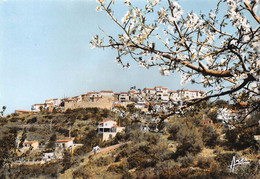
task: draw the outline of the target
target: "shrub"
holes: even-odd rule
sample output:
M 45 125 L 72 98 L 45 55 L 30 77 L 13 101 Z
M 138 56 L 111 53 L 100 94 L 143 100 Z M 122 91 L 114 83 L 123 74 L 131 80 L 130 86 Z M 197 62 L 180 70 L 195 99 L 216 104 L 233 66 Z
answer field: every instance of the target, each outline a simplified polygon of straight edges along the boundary
M 210 126 L 205 126 L 204 128 L 203 126 L 202 137 L 202 138 L 204 145 L 211 147 L 212 147 L 216 146 L 217 142 L 218 135 L 215 129 Z
M 227 130 L 226 133 L 226 138 L 228 141 L 229 142 L 225 145 L 229 146 L 229 148 L 238 150 L 242 150 L 252 146 L 254 146 L 256 145 L 256 141 L 254 139 L 254 134 L 252 129 L 250 128 L 246 129 L 239 129 Z
M 62 172 L 63 172 L 68 169 L 72 166 L 72 158 L 71 154 L 69 150 L 65 150 L 63 155 L 63 159 L 62 162 L 63 168 Z
M 16 122 L 17 122 L 19 118 L 12 117 L 10 120 L 10 121 L 15 123 Z
M 201 156 L 198 160 L 197 166 L 203 169 L 207 169 L 210 168 L 211 162 L 212 160 L 208 158 L 202 157 Z
M 127 163 L 126 161 L 122 161 L 118 163 L 114 163 L 109 166 L 107 170 L 108 171 L 122 174 L 126 173 L 127 167 Z
M 137 152 L 131 155 L 127 160 L 130 169 L 138 167 L 138 169 L 144 169 L 148 167 L 154 167 L 157 162 L 158 161 L 154 158 L 142 152 L 137 151 Z
M 81 167 L 81 168 L 76 169 L 72 174 L 73 178 L 89 178 L 92 177 L 88 174 L 88 170 L 85 169 Z
M 193 128 L 191 129 L 185 128 L 187 129 L 183 128 L 177 134 L 177 141 L 179 144 L 177 147 L 176 153 L 177 157 L 180 156 L 184 156 L 188 154 L 189 153 L 195 155 L 201 151 L 203 146 L 202 141 L 200 134 L 197 129 Z
M 179 162 L 183 168 L 187 168 L 187 167 L 192 165 L 192 163 L 194 160 L 194 159 L 193 155 L 189 154 L 188 155 L 183 157 L 180 157 L 176 160 Z
M 219 162 L 221 166 L 225 168 L 229 165 L 230 165 L 231 162 L 234 155 L 236 155 L 236 153 L 225 153 L 221 154 L 218 154 L 214 159 Z
M 53 149 L 55 146 L 56 138 L 56 134 L 55 133 L 53 134 L 52 135 L 49 140 L 47 144 L 46 143 L 46 148 L 51 149 Z
M 31 124 L 37 122 L 37 117 L 32 117 L 34 118 L 31 118 L 27 120 L 27 124 L 30 123 Z

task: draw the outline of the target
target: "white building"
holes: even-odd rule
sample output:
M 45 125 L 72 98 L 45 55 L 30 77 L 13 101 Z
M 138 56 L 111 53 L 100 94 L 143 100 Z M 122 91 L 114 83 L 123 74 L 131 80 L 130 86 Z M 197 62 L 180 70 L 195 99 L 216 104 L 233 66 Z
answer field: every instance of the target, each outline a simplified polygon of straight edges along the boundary
M 54 107 L 59 107 L 61 103 L 61 100 L 57 98 L 53 99 L 45 100 L 46 105 L 47 104 L 49 103 L 53 104 Z
M 65 150 L 70 150 L 68 151 L 73 152 L 75 148 L 82 146 L 84 145 L 82 144 L 75 144 L 74 142 L 74 138 L 66 138 L 64 139 L 60 139 L 56 141 L 55 146 L 55 153 L 54 153 L 56 157 L 61 158 L 63 157 L 63 154 Z
M 191 90 L 181 89 L 183 90 L 179 90 L 177 91 L 180 98 L 182 99 L 186 98 L 187 99 L 194 99 L 203 97 L 206 93 L 205 91 L 201 91 Z
M 39 141 L 26 141 L 28 140 L 24 141 L 23 146 L 20 150 L 22 154 L 23 153 L 24 153 L 28 151 L 32 152 L 36 152 L 39 151 Z
M 100 94 L 102 97 L 105 96 L 113 97 L 114 96 L 114 92 L 112 91 L 100 91 Z
M 121 102 L 129 102 L 130 100 L 130 96 L 128 92 L 121 92 L 118 97 L 118 101 Z
M 41 104 L 36 104 L 32 105 L 31 110 L 34 112 L 40 112 L 41 110 L 40 111 L 41 108 L 44 109 L 46 105 L 43 103 Z
M 126 128 L 124 127 L 122 127 L 118 126 L 116 121 L 112 120 L 105 120 L 107 121 L 100 122 L 98 125 L 98 136 L 103 140 L 107 140 L 111 139 L 116 136 L 117 133 L 122 131 Z

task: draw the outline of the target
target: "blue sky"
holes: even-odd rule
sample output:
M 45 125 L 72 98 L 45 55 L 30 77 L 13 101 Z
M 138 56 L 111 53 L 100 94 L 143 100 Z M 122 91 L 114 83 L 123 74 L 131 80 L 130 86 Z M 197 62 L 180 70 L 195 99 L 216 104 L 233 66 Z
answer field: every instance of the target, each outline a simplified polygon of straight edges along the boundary
M 130 87 L 135 85 L 139 88 L 152 87 L 159 85 L 168 87 L 172 90 L 176 90 L 181 88 L 198 89 L 198 86 L 189 85 L 185 86 L 180 85 L 179 75 L 161 76 L 157 67 L 149 70 L 140 68 L 135 64 L 129 69 L 123 69 L 114 62 L 116 52 L 109 49 L 90 49 L 89 42 L 93 35 L 103 33 L 98 29 L 100 27 L 109 33 L 116 33 L 117 29 L 109 18 L 105 13 L 96 13 L 97 2 L 94 0 L 6 0 L 0 2 L 0 107 L 4 105 L 7 107 L 7 114 L 14 112 L 15 109 L 21 109 L 30 110 L 31 105 L 37 103 L 42 103 L 45 99 L 69 97 L 95 90 L 98 91 L 102 90 L 127 91 Z M 196 11 L 194 12 L 207 11 L 211 8 L 214 8 L 217 2 L 216 0 L 196 0 L 196 2 L 191 0 L 183 0 L 181 4 L 185 12 Z M 123 2 L 118 0 L 118 5 L 116 10 L 120 13 L 125 14 L 122 10 Z

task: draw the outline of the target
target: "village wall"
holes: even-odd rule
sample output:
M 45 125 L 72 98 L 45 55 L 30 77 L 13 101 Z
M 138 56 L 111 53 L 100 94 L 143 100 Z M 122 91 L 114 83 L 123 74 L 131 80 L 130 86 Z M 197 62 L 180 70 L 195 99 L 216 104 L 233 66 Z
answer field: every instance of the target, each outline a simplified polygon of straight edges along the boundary
M 103 101 L 99 102 L 100 101 L 96 102 L 92 102 L 82 101 L 80 102 L 75 102 L 65 103 L 65 110 L 69 109 L 84 108 L 94 108 L 94 107 L 106 109 L 112 109 L 113 103 L 113 101 L 109 102 L 101 102 Z

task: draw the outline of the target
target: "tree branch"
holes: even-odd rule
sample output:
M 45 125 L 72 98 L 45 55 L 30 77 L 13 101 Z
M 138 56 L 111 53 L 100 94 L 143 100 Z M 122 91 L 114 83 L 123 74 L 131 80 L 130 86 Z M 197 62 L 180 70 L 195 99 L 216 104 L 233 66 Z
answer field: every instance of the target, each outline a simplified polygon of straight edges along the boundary
M 255 81 L 255 78 L 251 75 L 249 75 L 238 87 L 227 91 L 221 93 L 208 96 L 205 97 L 197 100 L 188 104 L 187 107 L 188 107 L 201 102 L 207 100 L 211 98 L 223 96 L 229 94 L 231 94 L 237 91 L 238 91 L 248 84 L 251 81 Z
M 247 8 L 247 9 L 255 19 L 260 25 L 260 19 L 255 13 L 252 8 L 251 8 L 247 2 L 244 2 L 244 3 Z

